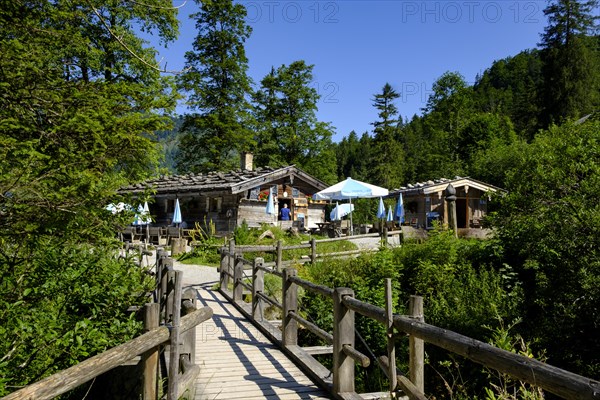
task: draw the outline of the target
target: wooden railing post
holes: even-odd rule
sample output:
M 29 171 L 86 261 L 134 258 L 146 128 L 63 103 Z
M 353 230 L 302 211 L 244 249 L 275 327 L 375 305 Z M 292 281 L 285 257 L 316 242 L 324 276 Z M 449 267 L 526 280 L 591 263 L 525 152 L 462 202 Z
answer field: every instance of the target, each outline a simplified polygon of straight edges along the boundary
M 283 305 L 282 328 L 283 332 L 282 337 L 283 346 L 292 345 L 297 345 L 297 336 L 298 326 L 297 321 L 290 316 L 289 313 L 297 311 L 298 299 L 298 291 L 297 284 L 290 281 L 288 277 L 297 276 L 297 271 L 293 268 L 285 268 L 283 271 L 283 277 L 282 281 L 283 285 L 282 295 L 283 299 Z
M 395 391 L 397 384 L 395 349 L 395 345 L 393 321 L 393 305 L 392 284 L 390 278 L 386 278 L 386 284 L 385 288 L 386 302 L 385 306 L 387 319 L 387 354 L 389 362 L 388 368 L 389 386 L 390 394 Z
M 409 335 L 409 369 L 411 382 L 424 394 L 424 341 L 413 336 L 415 335 Z M 409 308 L 410 317 L 420 322 L 424 322 L 423 309 L 423 298 L 420 296 L 412 295 L 410 298 Z
M 235 261 L 235 241 L 236 240 L 232 239 L 229 242 L 229 256 L 228 271 L 230 275 L 234 275 Z M 226 284 L 226 288 L 227 290 L 228 286 L 230 279 L 231 279 L 229 275 L 226 278 L 227 286 Z
M 355 391 L 354 372 L 354 360 L 346 354 L 343 349 L 345 345 L 354 348 L 355 343 L 354 324 L 354 311 L 347 308 L 343 303 L 343 297 L 354 297 L 354 290 L 347 288 L 335 288 L 333 298 L 333 314 L 334 318 L 333 327 L 333 389 L 335 394 L 344 393 L 352 393 Z
M 222 291 L 227 290 L 229 279 L 228 275 L 227 275 L 229 263 L 228 248 L 225 246 L 223 246 L 221 252 L 221 258 L 219 271 L 220 273 L 220 288 Z
M 174 278 L 173 261 L 170 257 L 164 261 L 161 282 L 161 309 L 162 317 L 163 321 L 168 322 L 172 318 L 173 308 L 172 298 L 173 292 Z
M 158 369 L 159 349 L 157 347 L 148 351 L 142 355 L 143 374 L 142 399 L 145 400 L 157 400 L 157 381 Z M 159 326 L 159 321 L 160 305 L 157 303 L 147 303 L 144 307 L 144 334 Z
M 193 364 L 195 364 L 196 343 L 196 329 L 195 327 L 183 333 L 181 342 L 182 346 L 180 351 L 180 355 L 189 354 L 189 361 Z M 181 315 L 184 316 L 196 310 L 196 300 L 198 297 L 198 293 L 196 289 L 192 288 L 187 288 L 182 295 L 182 310 Z
M 257 294 L 264 292 L 264 271 L 260 268 L 262 268 L 264 263 L 264 259 L 259 257 L 260 258 L 255 258 L 253 266 L 253 275 L 252 284 L 253 288 L 252 301 L 252 314 L 254 319 L 262 321 L 264 317 L 262 307 L 262 301 Z
M 172 308 L 172 325 L 170 331 L 170 343 L 168 388 L 167 399 L 170 400 L 178 400 L 178 384 L 179 366 L 180 362 L 179 357 L 179 339 L 180 319 L 181 309 L 182 287 L 182 280 L 183 272 L 178 270 L 174 272 L 174 286 L 172 299 L 173 303 Z
M 233 301 L 237 303 L 242 301 L 243 291 L 244 288 L 241 283 L 243 279 L 244 264 L 241 253 L 235 257 L 236 262 L 234 266 Z
M 316 261 L 316 240 L 315 238 L 311 238 L 310 242 L 311 244 L 311 262 L 313 265 Z
M 282 241 L 278 239 L 276 247 L 276 270 L 281 272 L 282 268 L 283 258 L 283 254 Z

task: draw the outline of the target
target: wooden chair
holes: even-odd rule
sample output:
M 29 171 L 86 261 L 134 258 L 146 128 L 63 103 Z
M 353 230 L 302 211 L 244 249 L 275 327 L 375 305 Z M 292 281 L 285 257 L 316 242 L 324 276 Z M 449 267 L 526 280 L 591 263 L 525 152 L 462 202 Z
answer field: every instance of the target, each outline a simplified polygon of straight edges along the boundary
M 163 227 L 148 227 L 149 231 L 149 237 L 150 243 L 158 245 L 165 244 L 167 244 L 162 241 L 166 242 L 166 239 L 163 231 Z
M 138 232 L 137 228 L 133 226 L 126 226 L 121 232 L 121 239 L 123 242 L 127 242 L 134 243 L 140 242 L 141 238 L 141 236 L 140 232 Z
M 167 229 L 167 243 L 170 244 L 172 238 L 178 238 L 182 237 L 180 228 L 178 227 L 168 226 Z

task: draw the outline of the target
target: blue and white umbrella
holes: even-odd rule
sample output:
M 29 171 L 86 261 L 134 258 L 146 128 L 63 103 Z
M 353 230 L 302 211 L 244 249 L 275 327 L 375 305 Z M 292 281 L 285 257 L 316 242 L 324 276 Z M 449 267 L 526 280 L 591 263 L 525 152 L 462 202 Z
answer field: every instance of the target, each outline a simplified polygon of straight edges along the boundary
M 391 204 L 388 209 L 388 211 L 386 221 L 389 222 L 393 222 L 393 214 Z
M 142 211 L 140 215 L 140 224 L 143 225 L 149 225 L 152 221 L 149 209 L 148 202 L 146 201 L 142 207 Z
M 380 197 L 379 205 L 377 211 L 377 218 L 381 219 L 385 219 L 386 217 L 386 212 L 384 203 L 382 197 Z
M 177 224 L 183 223 L 182 222 L 182 216 L 180 208 L 180 206 L 178 198 L 176 200 L 175 206 L 172 223 Z
M 352 204 L 352 198 L 372 198 L 389 195 L 389 191 L 387 189 L 349 178 L 314 194 L 312 199 L 319 200 L 349 200 L 350 204 Z M 352 213 L 350 213 L 350 232 L 352 232 Z
M 330 213 L 330 219 L 333 221 L 337 220 L 341 220 L 344 216 L 349 215 L 353 210 L 354 212 L 354 204 L 345 203 L 343 204 L 336 204 L 336 206 Z
M 133 225 L 138 225 L 136 226 L 144 225 L 146 224 L 145 220 L 144 211 L 143 205 L 140 204 L 137 209 L 137 213 L 135 214 L 134 219 Z
M 401 224 L 405 222 L 405 214 L 403 204 L 402 192 L 401 194 L 400 192 L 399 196 L 395 211 L 395 219 Z
M 120 202 L 117 204 L 112 203 L 107 206 L 106 205 L 106 210 L 111 211 L 113 215 L 114 214 L 120 213 L 120 212 L 128 210 L 132 210 L 132 207 L 128 204 L 121 202 Z
M 273 196 L 270 190 L 267 202 L 266 211 L 266 213 L 272 215 L 276 214 Z

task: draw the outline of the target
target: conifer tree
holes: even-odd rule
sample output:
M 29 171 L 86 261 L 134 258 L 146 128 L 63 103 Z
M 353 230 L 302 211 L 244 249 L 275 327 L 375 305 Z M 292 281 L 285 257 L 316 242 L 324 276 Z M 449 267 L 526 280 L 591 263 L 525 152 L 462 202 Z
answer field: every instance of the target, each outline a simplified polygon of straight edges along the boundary
M 317 120 L 316 113 L 319 96 L 315 88 L 311 87 L 313 66 L 301 60 L 272 70 L 261 82 L 261 88 L 255 93 L 255 118 L 257 122 L 257 139 L 256 160 L 259 165 L 282 166 L 294 164 L 326 182 L 333 183 L 336 179 L 335 169 L 336 159 L 331 140 L 333 129 L 330 124 Z
M 543 103 L 545 107 L 544 113 L 546 125 L 552 122 L 560 122 L 566 118 L 575 118 L 598 110 L 600 106 L 600 64 L 597 33 L 599 16 L 593 14 L 598 11 L 598 0 L 577 1 L 573 0 L 553 0 L 544 11 L 549 23 L 542 35 L 541 42 L 544 80 Z
M 374 126 L 374 134 L 373 147 L 371 155 L 371 175 L 375 184 L 391 189 L 399 187 L 404 180 L 404 165 L 405 161 L 404 157 L 403 146 L 398 142 L 396 133 L 399 119 L 398 110 L 394 102 L 400 96 L 390 84 L 386 83 L 379 94 L 374 95 L 373 105 L 378 111 L 378 116 L 380 119 L 371 124 Z
M 196 172 L 231 169 L 236 165 L 235 160 L 239 152 L 249 149 L 252 144 L 252 136 L 249 130 L 249 98 L 251 91 L 251 81 L 247 74 L 248 64 L 244 46 L 251 33 L 251 27 L 245 22 L 246 12 L 244 6 L 229 0 L 196 1 L 200 6 L 200 11 L 192 16 L 195 20 L 198 33 L 193 44 L 193 50 L 186 53 L 186 70 L 181 76 L 179 82 L 181 88 L 188 93 L 188 104 L 196 113 L 186 115 L 177 166 L 180 172 L 192 171 Z

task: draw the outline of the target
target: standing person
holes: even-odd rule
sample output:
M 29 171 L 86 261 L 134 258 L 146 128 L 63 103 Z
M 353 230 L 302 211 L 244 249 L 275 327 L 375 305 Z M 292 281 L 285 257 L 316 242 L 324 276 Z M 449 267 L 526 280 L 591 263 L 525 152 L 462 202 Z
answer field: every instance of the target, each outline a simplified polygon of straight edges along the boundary
M 290 209 L 288 208 L 286 202 L 285 204 L 284 202 L 283 207 L 280 211 L 280 216 L 282 221 L 289 221 L 290 219 L 291 214 L 290 213 Z

